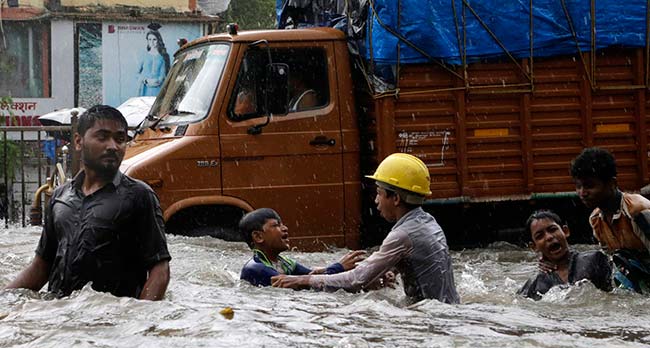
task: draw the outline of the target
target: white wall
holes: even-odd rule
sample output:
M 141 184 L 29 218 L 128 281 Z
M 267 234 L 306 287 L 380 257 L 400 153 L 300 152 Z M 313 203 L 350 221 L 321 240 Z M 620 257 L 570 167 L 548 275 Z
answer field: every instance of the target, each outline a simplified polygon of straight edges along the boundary
M 49 109 L 74 106 L 74 54 L 75 50 L 74 43 L 74 22 L 67 20 L 65 21 L 56 21 L 52 22 L 52 56 L 52 99 L 52 104 L 46 105 L 51 108 Z

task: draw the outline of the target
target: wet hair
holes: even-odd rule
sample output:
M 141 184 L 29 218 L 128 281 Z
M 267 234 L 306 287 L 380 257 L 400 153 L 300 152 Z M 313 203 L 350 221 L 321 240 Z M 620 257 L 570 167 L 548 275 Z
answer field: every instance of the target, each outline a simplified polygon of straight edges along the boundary
M 384 185 L 378 186 L 383 188 L 386 193 L 386 197 L 392 197 L 397 194 L 396 190 L 388 185 L 384 184 Z
M 528 218 L 526 222 L 526 229 L 525 238 L 528 242 L 532 242 L 531 227 L 533 222 L 537 220 L 541 220 L 546 219 L 553 221 L 559 225 L 563 227 L 564 223 L 559 215 L 550 210 L 544 210 L 538 210 L 533 212 Z
M 150 30 L 146 33 L 145 38 L 148 39 L 149 35 L 154 35 L 158 41 L 157 50 L 158 52 L 163 58 L 165 66 L 165 74 L 169 73 L 170 65 L 170 61 L 169 54 L 167 53 L 165 45 L 161 35 L 158 29 L 162 26 L 157 23 L 152 23 L 147 26 Z M 147 51 L 151 51 L 151 48 L 147 42 Z
M 111 120 L 120 123 L 124 127 L 125 133 L 128 129 L 128 125 L 126 120 L 120 111 L 117 109 L 107 105 L 95 105 L 85 111 L 79 118 L 77 126 L 77 133 L 82 136 L 84 136 L 87 130 L 93 127 L 96 121 L 101 120 Z
M 399 196 L 401 202 L 408 210 L 412 210 L 417 208 L 421 206 L 421 204 L 416 204 L 407 202 L 408 196 L 416 196 L 417 194 L 407 191 L 386 183 L 380 181 L 376 181 L 376 185 L 384 189 L 386 193 L 386 197 L 391 197 L 395 195 Z
M 608 151 L 604 149 L 596 147 L 591 147 L 583 150 L 571 163 L 570 173 L 574 179 L 597 178 L 604 182 L 608 182 L 617 176 L 616 162 L 612 154 Z
M 239 223 L 239 229 L 245 242 L 252 248 L 254 247 L 252 236 L 252 231 L 263 231 L 263 226 L 267 220 L 271 219 L 275 219 L 281 221 L 279 214 L 271 208 L 261 208 L 256 210 L 255 210 L 248 213 L 243 216 Z

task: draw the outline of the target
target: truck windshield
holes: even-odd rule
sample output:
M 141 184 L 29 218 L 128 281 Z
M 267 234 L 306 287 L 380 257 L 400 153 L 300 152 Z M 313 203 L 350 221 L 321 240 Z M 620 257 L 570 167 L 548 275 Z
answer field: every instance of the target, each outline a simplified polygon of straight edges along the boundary
M 150 126 L 154 123 L 164 125 L 195 122 L 204 118 L 209 111 L 216 88 L 220 80 L 230 48 L 229 44 L 211 44 L 193 48 L 182 52 L 176 57 L 167 79 L 153 105 L 148 120 L 144 126 Z

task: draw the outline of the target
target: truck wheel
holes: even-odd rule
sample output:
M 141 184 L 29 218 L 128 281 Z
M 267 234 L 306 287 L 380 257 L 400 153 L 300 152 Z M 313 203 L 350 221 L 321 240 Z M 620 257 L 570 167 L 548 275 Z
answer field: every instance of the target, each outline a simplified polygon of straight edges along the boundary
M 186 230 L 181 234 L 192 237 L 209 236 L 227 241 L 244 241 L 238 230 L 234 228 L 229 227 L 211 226 L 198 226 Z
M 166 228 L 168 233 L 194 237 L 203 236 L 209 236 L 229 241 L 244 241 L 238 230 L 238 222 L 245 213 L 243 210 L 230 206 L 197 206 L 187 208 L 177 213 L 169 219 L 166 224 Z

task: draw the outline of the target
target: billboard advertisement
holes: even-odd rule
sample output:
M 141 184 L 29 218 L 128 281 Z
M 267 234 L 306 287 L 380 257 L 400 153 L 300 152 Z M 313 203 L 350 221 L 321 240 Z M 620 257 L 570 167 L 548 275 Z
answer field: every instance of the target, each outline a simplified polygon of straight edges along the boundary
M 113 106 L 117 106 L 131 97 L 140 96 L 156 96 L 159 92 L 173 58 L 174 53 L 178 50 L 177 39 L 184 38 L 189 41 L 201 36 L 201 26 L 197 24 L 173 23 L 144 23 L 104 22 L 102 29 L 102 85 L 103 103 Z

